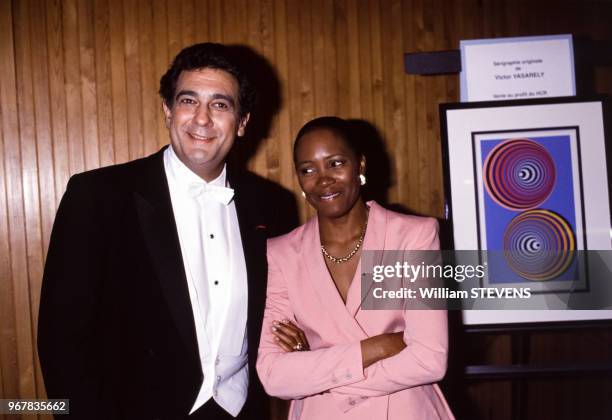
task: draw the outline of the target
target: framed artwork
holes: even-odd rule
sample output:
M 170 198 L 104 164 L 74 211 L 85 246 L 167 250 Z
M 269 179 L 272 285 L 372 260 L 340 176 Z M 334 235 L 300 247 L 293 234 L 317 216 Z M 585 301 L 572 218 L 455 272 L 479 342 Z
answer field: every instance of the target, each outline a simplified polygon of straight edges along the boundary
M 535 297 L 533 310 L 464 310 L 464 324 L 532 323 L 537 322 L 612 319 L 612 307 L 595 310 L 547 310 L 547 299 L 571 294 L 588 300 L 589 294 L 602 294 L 602 289 L 594 282 L 587 251 L 598 250 L 602 260 L 612 259 L 612 251 L 608 175 L 605 146 L 603 101 L 571 98 L 557 98 L 524 101 L 445 104 L 440 105 L 445 176 L 446 214 L 451 223 L 454 249 L 487 251 L 488 275 L 481 287 L 507 287 L 528 285 Z

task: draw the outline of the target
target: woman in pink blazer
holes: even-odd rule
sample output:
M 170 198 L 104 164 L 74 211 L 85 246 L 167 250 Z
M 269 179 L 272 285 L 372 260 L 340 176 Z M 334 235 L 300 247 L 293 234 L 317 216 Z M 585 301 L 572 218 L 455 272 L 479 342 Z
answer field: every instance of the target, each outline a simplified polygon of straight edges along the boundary
M 294 159 L 299 181 L 306 199 L 317 210 L 317 216 L 288 234 L 268 241 L 269 274 L 266 305 L 256 371 L 269 395 L 292 400 L 289 420 L 400 419 L 453 419 L 452 414 L 436 383 L 445 375 L 447 355 L 447 315 L 445 311 L 425 310 L 361 310 L 360 254 L 362 249 L 381 250 L 433 250 L 439 248 L 436 219 L 402 215 L 386 210 L 374 202 L 365 203 L 360 196 L 360 185 L 365 184 L 365 160 L 350 140 L 350 131 L 345 121 L 335 117 L 321 117 L 306 124 L 298 133 L 294 147 Z

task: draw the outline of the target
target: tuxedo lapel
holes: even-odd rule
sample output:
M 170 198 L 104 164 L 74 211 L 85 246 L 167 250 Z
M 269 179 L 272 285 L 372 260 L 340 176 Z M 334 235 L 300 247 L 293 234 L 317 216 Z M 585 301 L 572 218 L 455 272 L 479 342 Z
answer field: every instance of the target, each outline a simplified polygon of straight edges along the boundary
M 186 346 L 195 349 L 190 353 L 197 355 L 197 342 L 193 315 L 178 235 L 171 202 L 169 190 L 164 168 L 163 150 L 148 158 L 145 164 L 145 169 L 141 172 L 142 178 L 135 180 L 134 202 L 147 248 L 164 296 L 177 327 Z
M 257 201 L 256 190 L 253 186 L 249 186 L 246 178 L 236 170 L 228 168 L 227 175 L 228 182 L 235 192 L 234 197 L 241 236 L 247 269 L 247 273 L 251 273 L 255 267 L 261 265 L 261 261 L 258 257 L 263 253 L 265 256 L 265 235 L 267 227 L 262 222 L 263 218 L 260 214 L 260 206 Z
M 256 349 L 259 341 L 259 331 L 263 317 L 263 312 L 265 305 L 265 294 L 267 273 L 266 254 L 266 243 L 268 227 L 265 223 L 266 218 L 262 211 L 265 205 L 261 201 L 261 192 L 249 179 L 246 173 L 228 165 L 227 178 L 230 187 L 234 189 L 234 198 L 246 266 L 248 285 L 248 310 L 247 325 L 249 348 Z M 249 357 L 255 360 L 256 351 L 249 351 Z

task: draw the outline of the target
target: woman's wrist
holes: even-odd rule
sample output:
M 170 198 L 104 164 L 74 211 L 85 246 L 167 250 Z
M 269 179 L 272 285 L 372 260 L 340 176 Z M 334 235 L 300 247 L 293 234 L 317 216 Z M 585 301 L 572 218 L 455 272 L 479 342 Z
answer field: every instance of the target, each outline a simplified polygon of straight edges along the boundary
M 373 353 L 371 344 L 371 338 L 361 340 L 361 349 L 362 361 L 362 365 L 364 369 L 377 361 Z
M 403 332 L 397 333 L 388 333 L 377 335 L 361 341 L 362 363 L 364 369 L 377 362 L 384 359 L 395 355 L 405 348 L 405 344 L 403 341 Z
M 364 369 L 373 364 L 387 357 L 387 353 L 384 345 L 382 345 L 380 338 L 382 337 L 379 335 L 361 341 L 362 361 L 363 367 Z

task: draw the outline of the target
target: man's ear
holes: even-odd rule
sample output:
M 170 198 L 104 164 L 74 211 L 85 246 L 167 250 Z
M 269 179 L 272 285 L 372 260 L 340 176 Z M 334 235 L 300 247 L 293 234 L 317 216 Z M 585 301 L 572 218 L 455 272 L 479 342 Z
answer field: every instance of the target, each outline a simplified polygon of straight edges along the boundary
M 238 125 L 237 136 L 240 137 L 244 136 L 246 128 L 248 122 L 250 117 L 250 113 L 247 113 L 245 116 L 241 117 Z
M 170 123 L 172 116 L 172 112 L 170 108 L 167 105 L 165 101 L 162 101 L 162 106 L 165 117 L 165 124 L 168 129 L 170 124 Z

